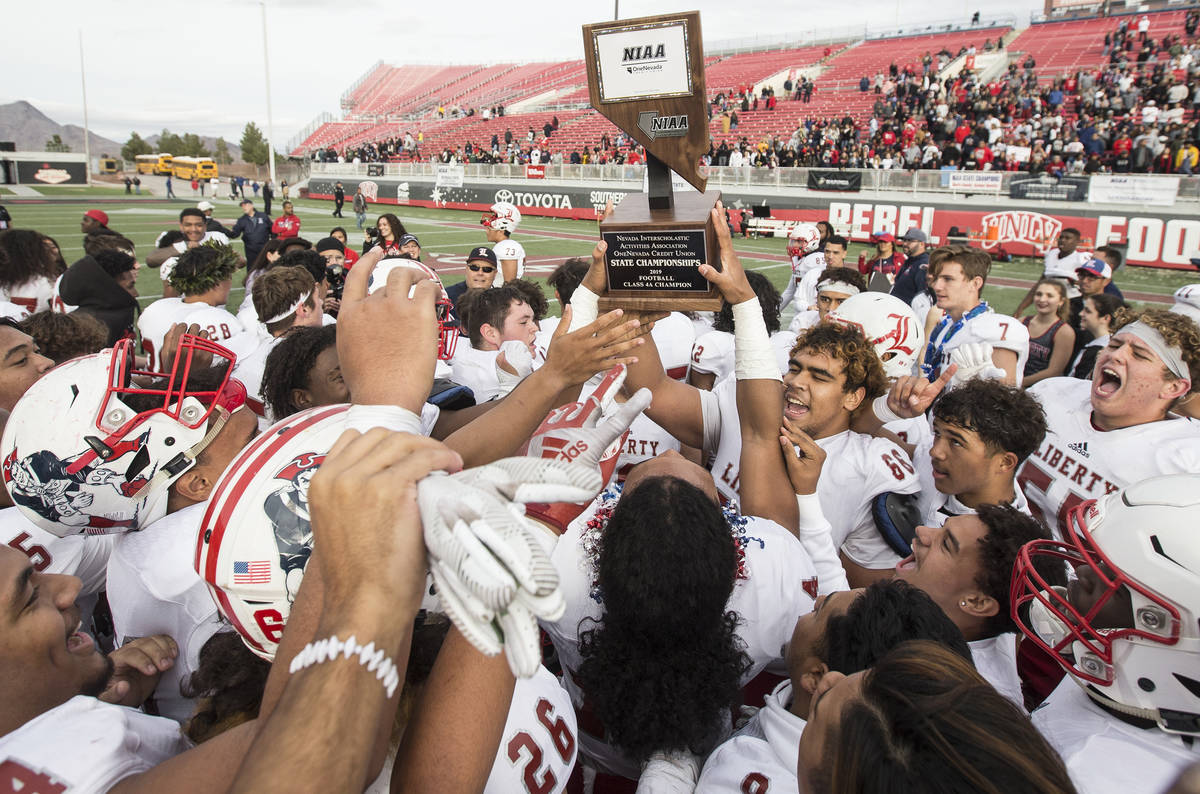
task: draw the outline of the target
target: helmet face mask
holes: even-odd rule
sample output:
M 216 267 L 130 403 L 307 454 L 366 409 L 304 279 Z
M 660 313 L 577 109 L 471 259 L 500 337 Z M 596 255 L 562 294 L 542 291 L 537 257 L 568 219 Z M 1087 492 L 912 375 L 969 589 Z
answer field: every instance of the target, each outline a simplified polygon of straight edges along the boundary
M 1015 565 L 1011 592 L 1012 616 L 1025 637 L 1053 657 L 1090 696 L 1116 710 L 1155 721 L 1164 731 L 1200 735 L 1200 548 L 1193 531 L 1200 513 L 1200 476 L 1174 475 L 1153 478 L 1101 498 L 1076 505 L 1068 512 L 1064 541 L 1038 540 L 1023 546 Z M 1076 576 L 1066 587 L 1052 585 L 1046 575 L 1070 565 Z
M 235 356 L 223 347 L 198 337 L 183 335 L 177 349 L 171 373 L 135 370 L 131 340 L 122 340 L 111 349 L 63 363 L 36 382 L 14 408 L 2 440 L 4 481 L 14 502 L 31 521 L 55 535 L 102 534 L 140 529 L 165 515 L 168 490 L 175 480 L 194 465 L 196 457 L 221 430 L 229 415 L 245 402 L 245 387 L 229 376 Z

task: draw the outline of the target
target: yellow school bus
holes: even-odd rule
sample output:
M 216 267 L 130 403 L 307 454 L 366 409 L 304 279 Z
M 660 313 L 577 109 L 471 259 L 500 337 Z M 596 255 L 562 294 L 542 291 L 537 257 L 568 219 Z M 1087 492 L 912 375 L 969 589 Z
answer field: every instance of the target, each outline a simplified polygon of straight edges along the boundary
M 114 174 L 121 170 L 121 161 L 114 158 L 105 158 L 103 157 L 99 159 L 99 173 L 104 174 Z
M 182 157 L 174 157 L 172 163 L 172 169 L 175 179 L 210 179 L 219 175 L 216 163 L 210 158 Z
M 151 154 L 139 155 L 135 157 L 137 173 L 141 174 L 156 175 L 168 175 L 172 174 L 172 155 L 168 153 L 161 153 L 159 154 Z

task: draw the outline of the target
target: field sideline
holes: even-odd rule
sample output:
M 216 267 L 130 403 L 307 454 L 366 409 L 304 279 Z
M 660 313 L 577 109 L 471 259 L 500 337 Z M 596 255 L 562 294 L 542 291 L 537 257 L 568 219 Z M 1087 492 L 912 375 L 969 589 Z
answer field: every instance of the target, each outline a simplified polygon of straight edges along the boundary
M 372 224 L 380 211 L 394 212 L 422 243 L 423 260 L 438 271 L 447 285 L 459 281 L 465 268 L 465 255 L 474 247 L 486 244 L 478 213 L 376 205 L 367 215 Z M 526 216 L 514 236 L 527 250 L 526 277 L 541 281 L 565 258 L 590 255 L 597 227 L 593 222 Z M 87 189 L 80 189 L 79 201 L 56 198 L 43 204 L 17 204 L 6 202 L 16 228 L 34 228 L 56 239 L 68 264 L 83 256 L 79 219 L 88 207 Z M 109 214 L 110 227 L 132 239 L 143 259 L 160 231 L 175 228 L 179 210 L 196 203 L 188 200 L 111 202 L 96 205 Z M 996 310 L 1010 313 L 1041 270 L 1041 262 L 1023 258 L 1010 263 L 996 263 L 984 296 Z M 734 245 L 746 268 L 763 272 L 782 291 L 790 273 L 783 239 L 743 239 L 735 236 Z M 332 201 L 295 200 L 296 213 L 302 220 L 301 236 L 314 242 L 327 234 L 337 224 L 346 228 L 352 245 L 360 248 L 365 235 L 358 231 L 347 201 L 343 220 L 331 217 Z M 1116 281 L 1123 290 L 1162 295 L 1165 300 L 1182 284 L 1200 281 L 1200 273 L 1127 267 L 1118 272 Z M 137 283 L 143 306 L 162 295 L 156 270 L 142 268 Z M 236 204 L 228 199 L 217 199 L 215 216 L 229 227 L 240 213 Z M 237 276 L 229 304 L 236 310 L 242 299 L 242 276 Z M 846 261 L 853 266 L 865 245 L 852 243 Z M 552 314 L 558 314 L 558 306 L 552 303 Z M 110 200 L 111 192 L 101 194 Z M 272 209 L 278 214 L 278 201 Z

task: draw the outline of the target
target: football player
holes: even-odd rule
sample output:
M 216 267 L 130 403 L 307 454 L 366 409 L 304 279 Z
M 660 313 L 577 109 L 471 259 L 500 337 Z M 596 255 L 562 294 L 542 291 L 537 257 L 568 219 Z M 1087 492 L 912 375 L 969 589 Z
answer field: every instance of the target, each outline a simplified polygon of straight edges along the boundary
M 836 267 L 828 267 L 820 271 L 812 271 L 805 277 L 803 287 L 806 295 L 812 293 L 811 305 L 817 307 L 796 312 L 788 331 L 795 335 L 823 320 L 849 298 L 867 292 L 866 283 L 862 275 L 852 268 Z
M 229 245 L 229 238 L 221 232 L 211 232 L 207 230 L 207 218 L 203 211 L 197 208 L 187 208 L 181 211 L 179 218 L 179 230 L 183 235 L 183 240 L 157 248 L 146 257 L 146 264 L 150 267 L 159 267 L 170 259 L 178 256 L 189 249 L 210 241 L 224 245 Z M 238 257 L 240 263 L 244 264 L 244 258 Z
M 1164 791 L 1182 770 L 1200 759 L 1195 739 L 1200 733 L 1200 679 L 1197 655 L 1200 651 L 1197 615 L 1200 605 L 1200 548 L 1194 530 L 1200 515 L 1200 478 L 1193 473 L 1150 478 L 1070 508 L 1063 540 L 1031 542 L 1021 552 L 1013 578 L 1013 611 L 1026 638 L 1051 656 L 1068 674 L 1033 716 L 1034 723 L 1063 757 L 1076 788 L 1089 792 Z M 1066 586 L 1045 579 L 1034 567 L 1043 562 L 1074 568 L 1074 576 Z
M 990 345 L 990 357 L 971 373 L 960 367 L 959 377 L 965 380 L 975 374 L 999 378 L 1010 385 L 1018 385 L 1028 354 L 1029 335 L 1027 329 L 1014 318 L 994 312 L 980 297 L 990 268 L 991 259 L 985 252 L 961 246 L 944 258 L 932 256 L 929 272 L 933 278 L 932 288 L 943 316 L 930 333 L 927 347 L 922 362 L 922 371 L 931 382 L 950 364 L 950 356 L 960 346 L 973 343 Z
M 495 363 L 502 345 L 513 340 L 525 346 L 532 360 L 536 353 L 534 342 L 538 329 L 534 310 L 526 301 L 524 295 L 516 285 L 507 284 L 502 286 L 467 292 L 459 302 L 459 309 L 470 344 L 458 346 L 451 361 L 453 381 L 471 389 L 478 404 L 494 398 L 501 391 Z M 535 365 L 541 362 L 535 359 L 530 362 Z
M 810 304 L 805 300 L 810 297 L 799 289 L 801 282 L 805 275 L 814 270 L 821 271 L 826 265 L 822 250 L 822 235 L 816 224 L 808 223 L 798 223 L 789 230 L 787 241 L 787 252 L 790 258 L 792 276 L 779 302 L 781 312 L 795 301 L 795 313 L 803 312 L 808 309 Z
M 734 372 L 734 332 L 732 308 L 728 303 L 723 301 L 721 310 L 714 316 L 713 329 L 697 338 L 691 349 L 691 362 L 686 381 L 697 388 L 711 391 L 716 383 L 724 380 Z M 775 351 L 781 371 L 785 370 L 788 354 L 794 339 L 794 334 L 780 330 L 779 306 L 780 300 L 774 287 L 766 277 L 759 273 L 751 271 L 746 276 L 763 309 L 763 317 Z M 664 357 L 664 364 L 670 376 L 671 367 L 669 363 Z
M 525 252 L 522 246 L 510 237 L 521 221 L 521 213 L 512 202 L 497 202 L 481 217 L 481 223 L 485 228 L 487 241 L 493 244 L 493 250 L 499 265 L 492 286 L 500 286 L 513 279 L 522 277 L 524 272 Z

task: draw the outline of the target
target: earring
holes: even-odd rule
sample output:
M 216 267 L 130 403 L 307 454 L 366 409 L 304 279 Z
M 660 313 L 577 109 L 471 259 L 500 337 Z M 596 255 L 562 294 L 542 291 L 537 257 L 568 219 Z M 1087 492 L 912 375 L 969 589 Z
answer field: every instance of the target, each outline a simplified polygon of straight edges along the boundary
M 960 602 L 960 606 L 965 608 L 966 604 L 966 602 L 965 600 Z

